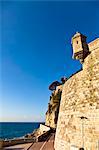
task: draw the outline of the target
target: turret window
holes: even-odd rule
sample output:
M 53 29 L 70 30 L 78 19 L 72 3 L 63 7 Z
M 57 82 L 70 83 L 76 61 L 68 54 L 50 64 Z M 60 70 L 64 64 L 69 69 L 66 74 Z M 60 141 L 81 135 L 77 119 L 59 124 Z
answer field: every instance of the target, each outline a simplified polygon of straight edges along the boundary
M 78 45 L 78 41 L 76 41 L 77 43 Z

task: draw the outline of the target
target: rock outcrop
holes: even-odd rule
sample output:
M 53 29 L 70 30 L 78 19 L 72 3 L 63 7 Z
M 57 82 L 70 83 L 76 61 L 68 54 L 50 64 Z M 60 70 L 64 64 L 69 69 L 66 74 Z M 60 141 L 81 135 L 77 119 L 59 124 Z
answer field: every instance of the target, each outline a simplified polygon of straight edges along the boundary
M 61 98 L 62 88 L 63 85 L 60 85 L 55 88 L 57 89 L 53 91 L 51 97 L 50 95 L 50 100 L 48 104 L 48 109 L 46 113 L 46 118 L 45 125 L 50 126 L 52 128 L 56 128 L 57 124 L 58 115 L 59 111 L 60 102 Z
M 59 112 L 60 103 L 62 90 L 64 84 L 67 80 L 67 78 L 66 77 L 62 77 L 61 79 L 61 83 L 57 81 L 55 81 L 49 86 L 49 90 L 51 90 L 52 91 L 48 105 L 48 109 L 46 113 L 46 118 L 45 125 L 50 127 L 54 129 L 56 129 L 57 125 L 58 116 Z

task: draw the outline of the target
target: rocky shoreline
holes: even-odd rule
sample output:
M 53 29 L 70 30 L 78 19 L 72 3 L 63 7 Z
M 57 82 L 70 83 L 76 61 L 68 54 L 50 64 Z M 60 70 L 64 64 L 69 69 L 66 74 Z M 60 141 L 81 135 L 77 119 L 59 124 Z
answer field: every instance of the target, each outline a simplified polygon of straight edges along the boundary
M 0 149 L 3 149 L 1 148 L 11 146 L 19 144 L 32 143 L 40 141 L 45 137 L 46 139 L 46 136 L 50 133 L 51 129 L 51 128 L 46 126 L 42 124 L 39 125 L 41 126 L 37 129 L 35 129 L 32 133 L 24 135 L 23 137 L 10 139 L 4 140 L 0 140 Z

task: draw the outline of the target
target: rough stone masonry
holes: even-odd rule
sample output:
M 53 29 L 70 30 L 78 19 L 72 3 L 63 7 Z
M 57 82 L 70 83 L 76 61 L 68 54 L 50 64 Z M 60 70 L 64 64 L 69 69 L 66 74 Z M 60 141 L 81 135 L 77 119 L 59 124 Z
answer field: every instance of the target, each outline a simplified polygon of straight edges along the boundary
M 78 59 L 79 59 L 82 64 L 83 69 L 79 72 L 74 75 L 69 79 L 65 82 L 64 86 L 63 86 L 61 99 L 59 113 L 57 126 L 55 140 L 55 150 L 79 150 L 80 148 L 84 148 L 84 150 L 99 150 L 99 38 L 96 39 L 88 44 L 87 44 L 85 36 L 79 33 L 77 33 L 73 36 L 72 40 L 73 50 L 73 58 Z

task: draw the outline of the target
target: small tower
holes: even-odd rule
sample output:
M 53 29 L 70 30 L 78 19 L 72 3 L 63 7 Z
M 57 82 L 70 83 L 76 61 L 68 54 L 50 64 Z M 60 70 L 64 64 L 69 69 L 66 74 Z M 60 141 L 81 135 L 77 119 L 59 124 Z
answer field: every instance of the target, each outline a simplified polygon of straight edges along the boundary
M 88 56 L 89 50 L 88 45 L 86 41 L 86 36 L 78 32 L 76 32 L 76 33 L 72 38 L 73 53 L 73 58 L 79 60 L 80 60 L 81 63 L 83 63 L 85 58 L 86 58 L 87 54 Z

